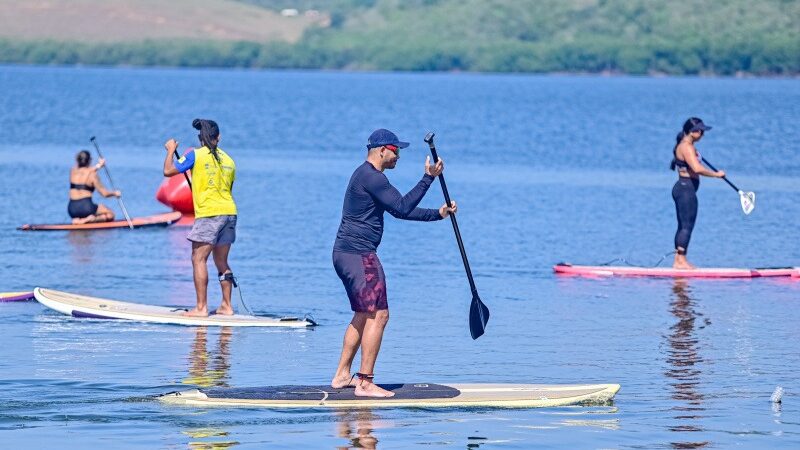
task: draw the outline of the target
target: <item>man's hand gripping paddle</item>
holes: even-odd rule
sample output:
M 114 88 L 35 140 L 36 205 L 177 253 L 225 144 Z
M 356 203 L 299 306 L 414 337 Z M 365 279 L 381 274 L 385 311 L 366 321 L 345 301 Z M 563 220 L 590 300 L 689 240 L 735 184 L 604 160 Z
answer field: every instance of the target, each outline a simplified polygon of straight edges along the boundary
M 470 307 L 469 320 L 470 332 L 473 339 L 476 339 L 484 334 L 486 325 L 490 316 L 488 308 L 484 305 L 479 296 L 477 290 L 468 261 L 455 215 L 456 214 L 450 214 L 451 221 L 455 234 L 461 255 L 472 293 L 472 299 Z M 433 140 L 435 134 L 430 132 L 425 136 L 424 141 L 428 144 L 435 164 L 439 160 Z M 453 207 L 444 179 L 443 174 L 439 174 L 439 179 L 446 202 L 449 207 Z
M 743 212 L 748 215 L 754 210 L 755 206 L 755 193 L 751 191 L 752 192 L 745 192 L 741 190 L 730 181 L 729 181 L 727 177 L 723 177 L 723 180 L 729 185 L 736 191 L 737 191 L 740 197 L 740 201 Z M 700 159 L 713 170 L 717 172 L 717 169 L 703 157 Z

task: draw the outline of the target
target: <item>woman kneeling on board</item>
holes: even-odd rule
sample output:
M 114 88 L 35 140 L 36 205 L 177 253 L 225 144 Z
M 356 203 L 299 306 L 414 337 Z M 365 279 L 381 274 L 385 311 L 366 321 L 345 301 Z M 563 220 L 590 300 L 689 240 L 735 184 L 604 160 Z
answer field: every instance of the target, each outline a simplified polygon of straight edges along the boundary
M 693 117 L 684 122 L 682 131 L 677 135 L 676 144 L 673 150 L 674 156 L 670 168 L 678 171 L 679 177 L 672 190 L 672 196 L 675 203 L 678 225 L 674 241 L 675 253 L 673 268 L 678 269 L 694 269 L 695 267 L 687 261 L 686 254 L 697 215 L 698 203 L 696 193 L 699 187 L 699 175 L 721 178 L 725 176 L 725 171 L 713 171 L 703 167 L 695 145 L 711 127 L 705 125 L 701 119 Z
M 192 193 L 195 215 L 193 227 L 187 238 L 192 242 L 192 257 L 193 275 L 197 300 L 196 308 L 183 314 L 187 316 L 204 317 L 208 315 L 207 294 L 208 275 L 207 264 L 208 257 L 212 254 L 217 269 L 223 297 L 220 307 L 216 310 L 217 314 L 232 315 L 233 311 L 231 304 L 232 287 L 236 283 L 227 261 L 231 245 L 235 240 L 235 231 L 237 219 L 237 209 L 231 193 L 235 175 L 235 164 L 232 158 L 217 146 L 220 140 L 219 126 L 213 120 L 195 119 L 191 125 L 201 132 L 198 136 L 202 147 L 191 151 L 174 163 L 173 158 L 179 143 L 171 138 L 164 144 L 167 151 L 163 172 L 164 176 L 170 177 L 192 169 Z
M 96 172 L 104 166 L 105 160 L 101 158 L 97 164 L 90 167 L 91 161 L 91 154 L 85 150 L 81 150 L 76 156 L 77 165 L 70 170 L 70 185 L 68 209 L 68 213 L 72 219 L 72 224 L 83 224 L 93 222 L 103 222 L 114 220 L 114 212 L 102 204 L 98 205 L 92 201 L 92 196 L 95 189 L 104 197 L 121 197 L 121 191 L 110 191 L 105 189 Z

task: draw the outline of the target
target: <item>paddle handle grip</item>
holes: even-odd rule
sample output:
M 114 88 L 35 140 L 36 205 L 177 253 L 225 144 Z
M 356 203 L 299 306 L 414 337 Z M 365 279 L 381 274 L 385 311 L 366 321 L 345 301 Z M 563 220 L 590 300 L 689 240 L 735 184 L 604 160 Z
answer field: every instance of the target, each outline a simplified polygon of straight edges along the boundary
M 728 180 L 727 176 L 725 176 L 721 178 L 736 191 L 739 192 L 740 190 L 729 180 Z M 714 166 L 703 157 L 701 157 L 701 160 L 713 170 L 718 171 Z
M 473 296 L 477 296 L 477 290 L 468 260 L 455 214 L 450 213 L 450 217 L 461 255 L 470 286 Z M 452 202 L 448 192 L 443 174 L 439 174 L 438 178 L 448 207 L 452 207 Z M 432 132 L 431 132 L 425 140 L 428 144 L 435 164 L 439 161 L 439 159 L 433 140 Z

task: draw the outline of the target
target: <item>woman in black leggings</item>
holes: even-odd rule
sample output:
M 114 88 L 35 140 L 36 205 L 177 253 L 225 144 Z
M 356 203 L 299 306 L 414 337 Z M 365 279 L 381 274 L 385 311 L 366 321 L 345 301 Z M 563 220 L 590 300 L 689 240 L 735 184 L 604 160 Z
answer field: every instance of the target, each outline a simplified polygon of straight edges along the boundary
M 725 176 L 724 171 L 713 171 L 706 168 L 701 164 L 699 155 L 695 147 L 695 143 L 701 140 L 705 131 L 711 130 L 711 126 L 706 126 L 700 118 L 692 117 L 684 123 L 682 131 L 677 135 L 676 144 L 673 150 L 674 156 L 670 168 L 678 171 L 679 177 L 672 190 L 672 196 L 676 206 L 678 228 L 675 237 L 675 256 L 673 268 L 678 269 L 694 269 L 695 267 L 687 261 L 686 254 L 697 215 L 698 203 L 696 193 L 699 187 L 699 175 L 721 178 Z

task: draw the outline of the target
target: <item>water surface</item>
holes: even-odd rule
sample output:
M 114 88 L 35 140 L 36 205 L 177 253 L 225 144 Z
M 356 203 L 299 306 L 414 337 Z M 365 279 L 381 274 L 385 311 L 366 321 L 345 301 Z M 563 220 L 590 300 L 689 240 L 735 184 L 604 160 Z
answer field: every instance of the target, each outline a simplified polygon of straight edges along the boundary
M 800 265 L 796 220 L 800 215 L 799 156 L 800 80 L 345 73 L 1 67 L 0 122 L 4 125 L 0 165 L 0 291 L 42 286 L 110 298 L 162 305 L 193 305 L 194 299 L 186 228 L 24 234 L 13 229 L 23 223 L 66 221 L 67 174 L 75 153 L 96 136 L 130 213 L 144 216 L 166 209 L 154 200 L 167 138 L 176 137 L 184 148 L 196 142 L 191 120 L 199 116 L 219 121 L 224 147 L 238 162 L 235 196 L 240 210 L 238 238 L 230 257 L 248 305 L 259 314 L 312 314 L 321 324 L 314 330 L 207 329 L 69 318 L 32 303 L 0 304 L 0 324 L 6 338 L 0 354 L 0 438 L 6 447 L 225 448 L 532 448 L 746 447 L 796 448 L 800 442 L 798 327 L 800 280 L 675 280 L 558 278 L 550 272 L 554 262 L 599 263 L 618 258 L 649 265 L 671 250 L 675 224 L 671 190 L 675 175 L 667 170 L 675 135 L 686 117 L 697 114 L 714 127 L 698 148 L 744 189 L 758 192 L 755 213 L 743 216 L 735 193 L 718 180 L 704 179 L 700 191 L 700 213 L 689 256 L 698 265 L 740 267 Z M 376 371 L 379 381 L 394 382 L 620 383 L 623 387 L 613 405 L 525 410 L 408 409 L 335 412 L 324 410 L 201 409 L 163 406 L 152 396 L 195 386 L 248 386 L 328 382 L 337 362 L 342 335 L 352 313 L 329 260 L 345 187 L 353 169 L 363 160 L 366 137 L 377 127 L 388 127 L 413 143 L 389 177 L 402 191 L 411 188 L 423 171 L 425 132 L 435 130 L 451 194 L 460 205 L 459 222 L 479 290 L 492 315 L 485 337 L 472 341 L 466 324 L 470 292 L 449 222 L 404 223 L 388 217 L 380 254 L 387 272 L 391 318 Z M 443 195 L 436 184 L 421 204 L 438 208 Z M 768 398 L 778 384 L 787 390 L 782 406 L 773 406 Z M 209 294 L 214 305 L 220 289 L 212 283 Z

